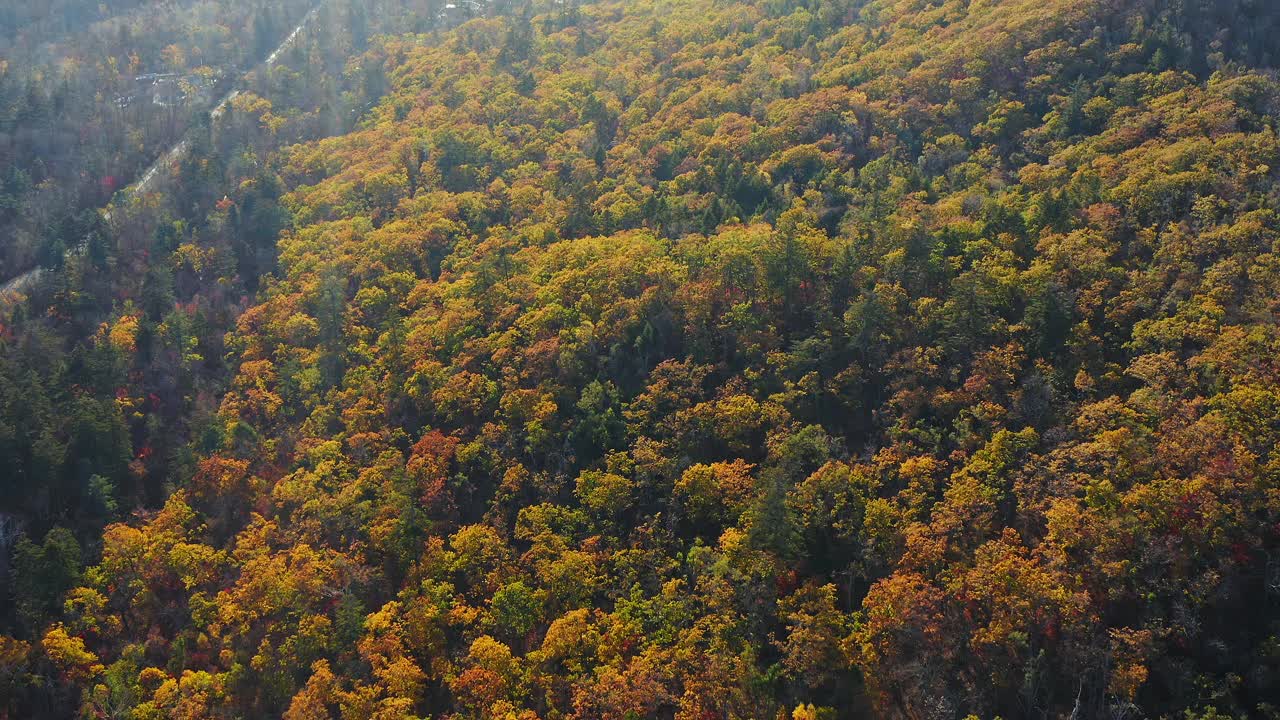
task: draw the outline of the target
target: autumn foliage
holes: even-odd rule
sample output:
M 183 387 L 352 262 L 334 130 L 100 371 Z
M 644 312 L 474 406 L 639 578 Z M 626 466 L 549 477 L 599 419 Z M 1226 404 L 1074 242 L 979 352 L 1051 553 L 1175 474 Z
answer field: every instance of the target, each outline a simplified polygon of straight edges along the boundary
M 1280 502 L 1279 103 L 1274 9 L 1265 3 L 1050 0 L 852 2 L 601 1 L 498 8 L 445 32 L 384 37 L 378 51 L 390 89 L 353 132 L 284 148 L 272 157 L 288 225 L 279 233 L 275 263 L 224 342 L 233 375 L 187 468 L 161 502 L 104 531 L 100 552 L 40 602 L 38 632 L 0 643 L 14 673 L 46 674 L 87 717 L 631 719 L 1268 716 L 1280 701 Z M 103 352 L 132 353 L 137 322 L 125 314 L 101 331 Z M 64 557 L 54 536 L 23 551 L 32 557 Z

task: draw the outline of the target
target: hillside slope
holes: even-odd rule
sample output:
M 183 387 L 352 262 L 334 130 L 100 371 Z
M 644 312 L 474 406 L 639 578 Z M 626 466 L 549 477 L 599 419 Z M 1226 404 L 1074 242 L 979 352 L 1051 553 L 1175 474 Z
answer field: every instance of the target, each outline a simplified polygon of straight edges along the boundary
M 159 511 L 106 529 L 101 561 L 67 597 L 65 617 L 29 646 L 0 645 L 81 698 L 87 716 L 178 717 L 692 718 L 1242 716 L 1280 706 L 1276 552 L 1280 530 L 1280 257 L 1277 253 L 1280 85 L 1273 74 L 1280 10 L 1264 1 L 980 0 L 838 2 L 639 0 L 539 8 L 387 44 L 388 95 L 355 133 L 287 149 L 276 160 L 294 226 L 279 239 L 279 268 L 226 341 L 238 373 L 196 469 Z

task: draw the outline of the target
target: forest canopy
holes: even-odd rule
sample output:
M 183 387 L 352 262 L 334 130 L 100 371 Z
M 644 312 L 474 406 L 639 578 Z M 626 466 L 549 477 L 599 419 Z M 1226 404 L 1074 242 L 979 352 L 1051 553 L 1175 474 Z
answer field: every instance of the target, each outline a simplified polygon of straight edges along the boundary
M 281 68 L 256 73 L 225 118 L 208 119 L 166 188 L 93 215 L 102 250 L 68 258 L 0 326 L 0 425 L 11 584 L 0 637 L 0 717 L 677 719 L 1274 717 L 1280 709 L 1280 135 L 1280 6 L 1261 0 L 564 0 L 507 3 L 477 6 L 342 3 Z

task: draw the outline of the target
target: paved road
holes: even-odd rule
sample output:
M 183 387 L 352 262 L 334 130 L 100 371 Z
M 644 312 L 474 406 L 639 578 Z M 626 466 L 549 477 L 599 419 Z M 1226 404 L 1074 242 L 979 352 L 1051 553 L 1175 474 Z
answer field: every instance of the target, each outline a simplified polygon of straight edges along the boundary
M 43 269 L 37 266 L 36 268 L 12 279 L 0 287 L 0 301 L 8 298 L 16 293 L 24 293 L 41 276 Z
M 137 183 L 125 190 L 126 194 L 135 196 L 150 192 L 157 179 L 162 177 L 161 170 L 170 168 L 181 159 L 190 147 L 190 139 L 185 137 L 155 160 L 142 175 Z M 11 279 L 0 286 L 0 306 L 4 305 L 31 287 L 43 274 L 43 268 L 38 267 Z M 259 67 L 269 68 L 277 62 L 280 55 L 292 45 L 306 26 L 315 19 L 324 1 L 320 0 L 303 17 L 295 28 L 267 58 Z M 215 121 L 224 114 L 232 101 L 241 93 L 241 89 L 233 89 L 216 104 L 209 113 Z M 82 246 L 67 251 L 68 255 L 84 251 Z M 105 220 L 110 221 L 111 217 L 110 209 L 102 212 Z

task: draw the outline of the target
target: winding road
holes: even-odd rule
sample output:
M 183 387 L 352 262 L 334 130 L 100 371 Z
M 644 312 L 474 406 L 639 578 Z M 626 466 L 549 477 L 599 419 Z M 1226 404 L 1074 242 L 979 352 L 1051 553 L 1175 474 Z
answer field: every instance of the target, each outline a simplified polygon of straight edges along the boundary
M 129 196 L 138 196 L 150 191 L 163 169 L 172 167 L 187 151 L 190 146 L 190 136 L 183 138 L 162 154 L 151 164 L 136 183 L 124 191 Z M 237 84 L 242 84 L 245 77 L 258 68 L 268 69 L 278 61 L 280 55 L 294 43 L 302 32 L 316 17 L 325 0 L 319 0 L 303 17 L 295 28 L 261 64 L 243 74 Z M 0 285 L 0 304 L 7 304 L 35 284 L 44 275 L 44 269 L 38 266 Z M 219 119 L 226 111 L 232 101 L 242 92 L 237 87 L 223 97 L 209 112 L 213 120 Z M 66 251 L 68 255 L 82 252 L 83 246 Z M 104 220 L 111 221 L 111 210 L 103 210 Z

